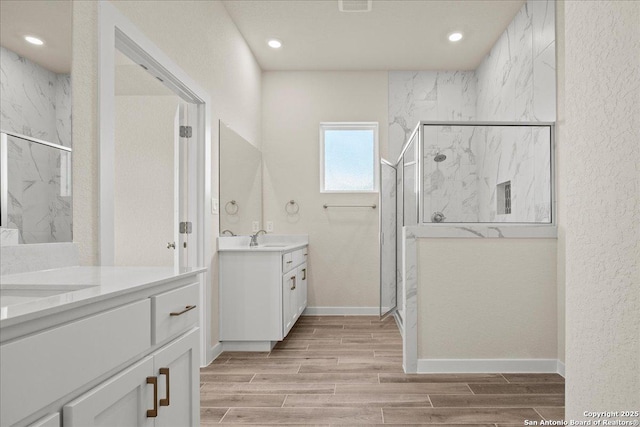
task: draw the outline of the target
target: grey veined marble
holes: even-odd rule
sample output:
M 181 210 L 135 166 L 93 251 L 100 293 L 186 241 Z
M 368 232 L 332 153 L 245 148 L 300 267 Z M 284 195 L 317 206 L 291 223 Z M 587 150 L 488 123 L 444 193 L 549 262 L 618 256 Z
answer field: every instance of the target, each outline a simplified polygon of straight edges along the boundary
M 68 242 L 72 240 L 72 219 L 70 179 L 70 154 L 71 153 L 8 135 L 7 140 L 8 164 L 8 204 L 7 208 L 8 218 L 7 227 L 18 229 L 20 243 Z
M 432 212 L 443 212 L 447 222 L 480 222 L 551 223 L 551 141 L 550 126 L 515 127 L 497 126 L 426 126 L 424 128 L 423 222 L 430 222 Z M 504 188 L 499 185 L 510 182 L 510 199 L 511 213 L 505 212 Z M 446 154 L 446 159 L 440 163 L 435 161 L 436 154 Z
M 33 137 L 60 145 L 71 147 L 71 87 L 69 74 L 56 74 L 3 47 L 0 47 L 0 128 L 3 130 Z
M 389 73 L 389 154 L 396 161 L 403 146 L 420 121 L 555 122 L 555 20 L 553 0 L 528 0 L 476 69 L 469 71 L 394 71 Z M 433 212 L 443 212 L 448 222 L 550 222 L 551 211 L 550 190 L 550 140 L 547 128 L 449 127 L 425 128 L 423 186 L 425 221 L 429 222 Z M 511 180 L 513 208 L 511 214 L 501 214 L 497 185 Z M 432 160 L 439 153 L 447 155 L 445 162 L 437 163 Z
M 19 230 L 19 243 L 34 243 L 67 242 L 72 240 L 71 181 L 71 153 L 8 135 L 7 142 L 8 224 L 2 225 Z M 71 147 L 71 85 L 69 74 L 56 74 L 0 46 L 0 129 L 68 147 Z

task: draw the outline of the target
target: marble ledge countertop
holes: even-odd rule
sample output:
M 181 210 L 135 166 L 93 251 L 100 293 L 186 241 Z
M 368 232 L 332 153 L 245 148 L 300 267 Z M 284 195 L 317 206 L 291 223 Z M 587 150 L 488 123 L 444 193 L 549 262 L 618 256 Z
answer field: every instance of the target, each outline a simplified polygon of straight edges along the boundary
M 0 300 L 0 328 L 12 325 L 16 323 L 51 314 L 57 313 L 73 308 L 160 285 L 174 280 L 196 275 L 205 271 L 207 268 L 190 268 L 176 269 L 172 267 L 96 267 L 69 267 L 0 276 L 0 295 L 5 294 Z M 17 301 L 11 297 L 11 292 L 26 295 L 41 292 L 48 293 L 53 295 L 32 298 L 26 298 L 21 302 L 19 296 Z M 10 302 L 5 304 L 3 300 Z
M 223 252 L 287 252 L 302 248 L 308 245 L 308 235 L 278 235 L 266 234 L 258 237 L 258 246 L 250 247 L 250 236 L 222 236 L 218 238 L 218 251 Z

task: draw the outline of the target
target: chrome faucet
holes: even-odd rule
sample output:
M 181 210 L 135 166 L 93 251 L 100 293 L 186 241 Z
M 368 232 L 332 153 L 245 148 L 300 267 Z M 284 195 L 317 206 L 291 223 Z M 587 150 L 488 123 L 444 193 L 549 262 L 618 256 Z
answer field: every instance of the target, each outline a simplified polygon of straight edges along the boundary
M 221 235 L 225 235 L 227 233 L 231 235 L 232 236 L 236 236 L 236 234 L 234 234 L 231 230 L 227 229 L 226 229 L 221 232 Z
M 250 247 L 254 247 L 259 245 L 258 244 L 257 239 L 260 234 L 261 233 L 266 234 L 268 233 L 264 230 L 260 230 L 253 235 L 251 235 L 251 238 Z

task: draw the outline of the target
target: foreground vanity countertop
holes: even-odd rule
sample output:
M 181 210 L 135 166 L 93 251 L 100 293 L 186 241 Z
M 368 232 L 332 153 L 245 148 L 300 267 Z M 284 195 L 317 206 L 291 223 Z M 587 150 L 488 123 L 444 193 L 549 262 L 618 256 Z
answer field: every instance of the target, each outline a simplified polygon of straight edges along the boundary
M 302 248 L 308 245 L 308 235 L 278 235 L 266 234 L 258 237 L 258 246 L 252 247 L 250 245 L 251 236 L 234 236 L 232 237 L 222 236 L 218 238 L 218 251 L 223 252 L 287 252 Z
M 66 267 L 62 268 L 0 276 L 0 292 L 7 293 L 15 291 L 51 293 L 51 296 L 39 296 L 35 298 L 28 298 L 23 302 L 12 302 L 9 297 L 0 299 L 0 329 L 24 322 L 82 307 L 111 299 L 145 291 L 153 292 L 155 287 L 182 279 L 186 280 L 206 270 L 205 268 L 192 268 L 176 269 L 172 267 Z

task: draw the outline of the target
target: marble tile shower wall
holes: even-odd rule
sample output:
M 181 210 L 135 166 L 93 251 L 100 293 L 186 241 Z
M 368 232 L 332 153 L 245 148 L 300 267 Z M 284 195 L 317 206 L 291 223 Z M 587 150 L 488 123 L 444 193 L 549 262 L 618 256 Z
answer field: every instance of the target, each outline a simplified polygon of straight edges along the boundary
M 476 115 L 476 90 L 477 80 L 473 71 L 391 71 L 389 75 L 389 150 L 390 160 L 393 164 L 398 160 L 403 144 L 408 140 L 419 121 L 424 120 L 443 121 L 474 120 Z
M 476 114 L 474 121 L 555 121 L 556 114 L 555 47 L 555 2 L 551 0 L 528 0 L 516 15 L 513 20 L 475 71 L 475 77 L 477 81 L 477 91 Z
M 42 243 L 71 241 L 71 197 L 68 190 L 69 169 L 68 154 L 59 150 L 17 138 L 8 137 L 8 227 L 19 229 L 19 243 Z M 56 74 L 20 56 L 4 47 L 0 47 L 0 129 L 17 133 L 65 146 L 71 147 L 71 90 L 69 74 Z
M 68 159 L 69 153 L 50 147 L 9 136 L 8 141 L 8 228 L 19 229 L 19 243 L 39 243 L 68 242 L 72 241 L 72 217 L 70 183 L 70 163 Z
M 71 109 L 70 74 L 57 74 L 42 67 L 4 47 L 0 47 L 0 129 L 10 131 L 66 146 L 71 147 Z
M 397 160 L 402 146 L 420 120 L 435 121 L 555 121 L 555 0 L 528 0 L 475 71 L 389 71 L 389 151 L 392 161 Z M 517 140 L 509 140 L 497 130 L 465 127 L 431 129 L 425 137 L 425 174 L 423 183 L 425 195 L 425 221 L 429 221 L 433 212 L 442 211 L 450 221 L 470 222 L 507 220 L 496 215 L 495 188 L 489 189 L 488 178 L 507 174 L 504 170 L 491 169 L 512 163 L 512 159 L 526 159 L 531 152 L 540 149 L 523 143 L 534 139 L 523 137 Z M 548 194 L 549 168 L 545 169 L 545 161 L 539 160 L 534 167 L 532 159 L 531 163 L 519 163 L 517 183 L 529 182 L 533 187 L 525 193 L 528 197 L 524 201 L 520 186 L 516 188 L 519 201 L 518 214 L 527 217 L 516 221 L 531 221 L 548 218 L 550 206 L 541 202 Z M 439 149 L 448 159 L 438 165 L 432 161 Z M 526 175 L 530 169 L 545 176 L 535 177 Z M 481 147 L 479 141 L 490 141 L 495 146 Z M 510 221 L 514 221 L 516 216 L 512 214 Z M 500 162 L 501 155 L 507 156 Z

